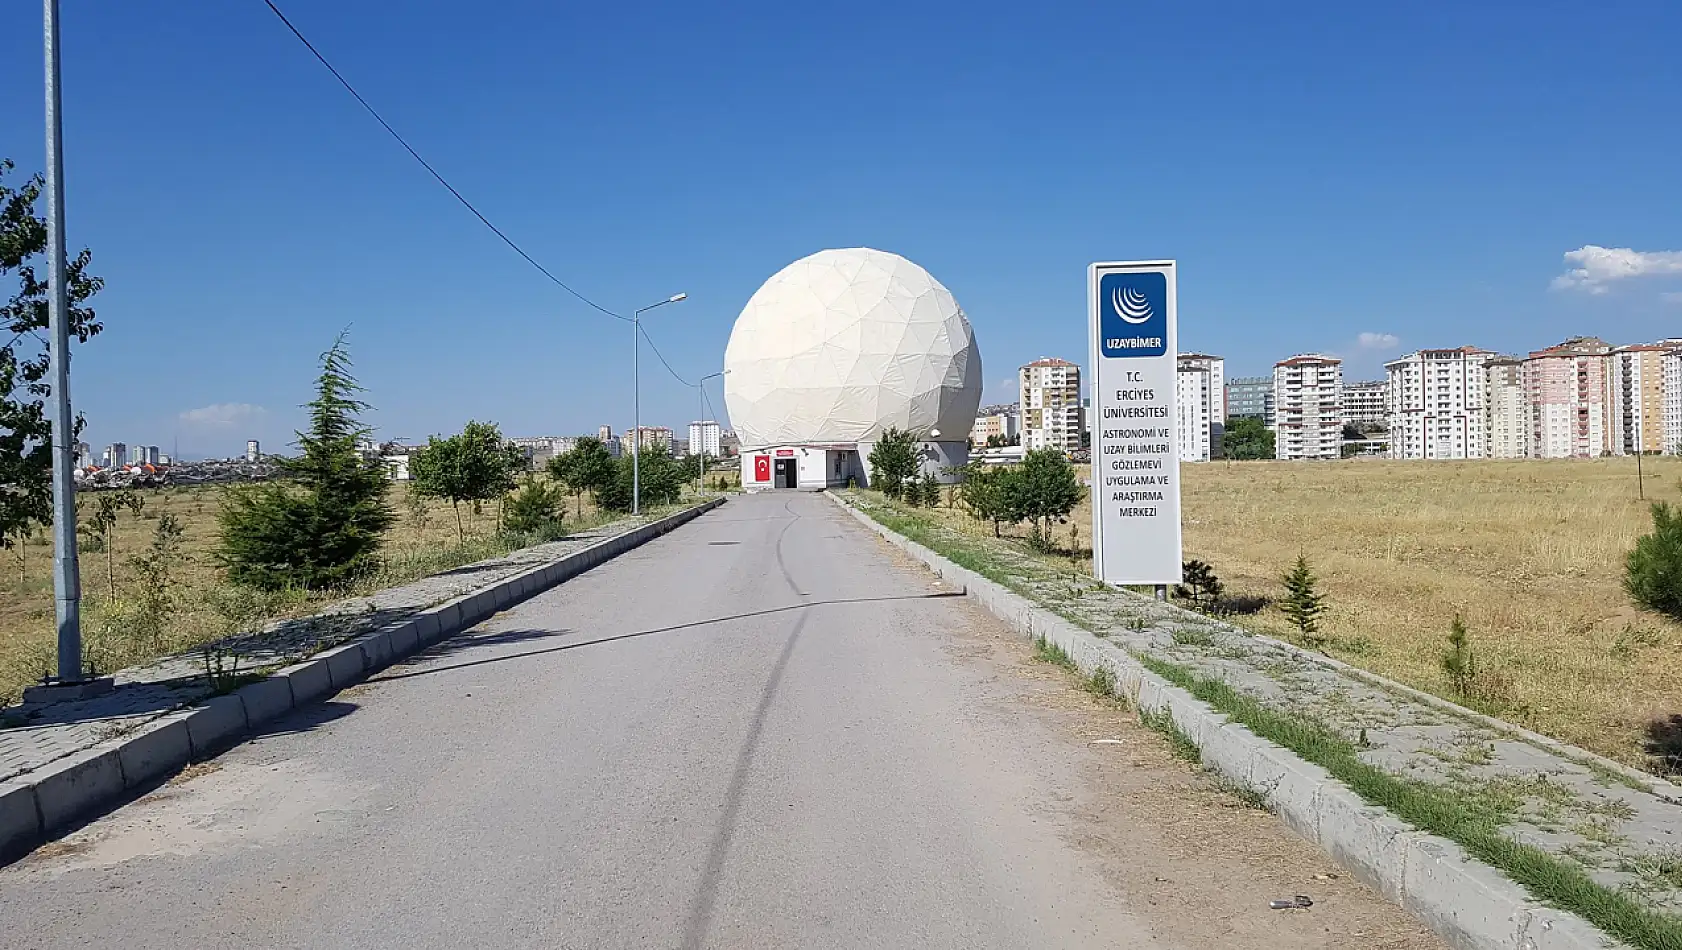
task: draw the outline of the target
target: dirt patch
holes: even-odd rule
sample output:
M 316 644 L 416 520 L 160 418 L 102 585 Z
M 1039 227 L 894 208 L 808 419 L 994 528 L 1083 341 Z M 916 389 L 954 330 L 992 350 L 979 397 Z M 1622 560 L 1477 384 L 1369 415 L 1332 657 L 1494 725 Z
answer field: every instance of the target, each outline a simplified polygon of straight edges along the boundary
M 1217 777 L 1172 756 L 1165 738 L 1143 725 L 1122 703 L 1086 692 L 1072 673 L 1033 658 L 1030 645 L 975 608 L 975 622 L 949 631 L 948 653 L 963 664 L 983 666 L 986 677 L 1004 687 L 1018 711 L 1040 717 L 1065 739 L 1065 753 L 1078 759 L 1084 787 L 1064 801 L 1046 803 L 1068 819 L 1068 841 L 1090 855 L 1122 900 L 1160 935 L 1189 950 L 1248 948 L 1275 950 L 1441 950 L 1445 945 L 1414 918 L 1350 877 L 1315 846 L 1297 837 L 1275 817 L 1222 788 Z M 1308 895 L 1314 904 L 1306 909 L 1271 910 L 1269 901 Z

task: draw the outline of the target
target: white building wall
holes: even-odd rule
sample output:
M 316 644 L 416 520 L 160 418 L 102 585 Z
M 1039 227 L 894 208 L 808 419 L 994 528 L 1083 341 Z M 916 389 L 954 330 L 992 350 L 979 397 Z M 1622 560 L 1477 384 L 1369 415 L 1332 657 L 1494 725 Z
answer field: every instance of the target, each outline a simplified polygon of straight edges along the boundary
M 704 454 L 717 459 L 721 454 L 721 427 L 716 421 L 690 422 L 688 436 L 689 451 L 690 455 Z
M 1176 362 L 1180 373 L 1190 372 L 1201 377 L 1192 390 L 1181 392 L 1177 399 L 1180 420 L 1176 425 L 1181 459 L 1185 461 L 1207 460 L 1220 457 L 1226 419 L 1224 358 L 1200 354 L 1181 354 Z M 1195 433 L 1187 427 L 1186 417 L 1193 414 L 1197 416 L 1199 427 Z M 1192 400 L 1196 401 L 1195 413 L 1187 412 Z M 1177 392 L 1188 383 L 1177 380 Z
M 1682 350 L 1674 350 L 1665 354 L 1661 359 L 1663 387 L 1663 422 L 1664 440 L 1663 451 L 1668 454 L 1682 454 Z
M 1488 443 L 1485 397 L 1487 385 L 1485 365 L 1494 355 L 1471 347 L 1446 350 L 1421 350 L 1386 364 L 1388 424 L 1391 434 L 1391 458 L 1414 460 L 1435 459 L 1474 459 L 1487 457 Z
M 1275 365 L 1274 398 L 1276 457 L 1281 460 L 1336 459 L 1340 457 L 1342 424 L 1340 415 L 1341 361 L 1335 358 L 1311 354 L 1292 358 Z
M 1530 403 L 1524 388 L 1521 364 L 1514 361 L 1491 362 L 1485 365 L 1485 403 L 1486 453 L 1488 458 L 1503 459 L 1528 458 L 1531 454 L 1531 434 L 1534 428 Z
M 1211 433 L 1212 419 L 1210 410 L 1211 374 L 1207 370 L 1182 364 L 1176 375 L 1176 442 L 1179 461 L 1198 462 L 1211 460 Z

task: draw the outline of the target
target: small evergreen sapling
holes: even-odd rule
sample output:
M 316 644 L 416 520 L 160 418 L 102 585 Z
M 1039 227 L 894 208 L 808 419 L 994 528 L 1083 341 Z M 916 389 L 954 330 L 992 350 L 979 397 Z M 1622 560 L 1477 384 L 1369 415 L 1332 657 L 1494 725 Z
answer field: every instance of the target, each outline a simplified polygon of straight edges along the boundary
M 1323 652 L 1324 638 L 1319 635 L 1318 621 L 1325 609 L 1324 596 L 1317 588 L 1317 581 L 1304 556 L 1299 555 L 1293 567 L 1282 580 L 1287 592 L 1280 605 L 1287 618 L 1297 629 L 1304 643 Z
M 1449 648 L 1441 655 L 1440 666 L 1449 677 L 1457 695 L 1463 699 L 1468 697 L 1477 674 L 1476 660 L 1468 631 L 1460 615 L 1456 614 L 1453 619 L 1448 637 Z

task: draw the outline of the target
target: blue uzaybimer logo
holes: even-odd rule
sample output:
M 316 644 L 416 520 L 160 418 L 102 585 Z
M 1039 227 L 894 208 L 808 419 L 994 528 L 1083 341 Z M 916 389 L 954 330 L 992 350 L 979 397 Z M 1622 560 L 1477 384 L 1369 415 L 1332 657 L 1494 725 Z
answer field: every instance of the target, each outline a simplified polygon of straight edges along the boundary
M 1102 275 L 1099 288 L 1101 352 L 1104 357 L 1144 357 L 1165 355 L 1167 348 L 1167 321 L 1166 276 L 1160 272 L 1122 272 Z

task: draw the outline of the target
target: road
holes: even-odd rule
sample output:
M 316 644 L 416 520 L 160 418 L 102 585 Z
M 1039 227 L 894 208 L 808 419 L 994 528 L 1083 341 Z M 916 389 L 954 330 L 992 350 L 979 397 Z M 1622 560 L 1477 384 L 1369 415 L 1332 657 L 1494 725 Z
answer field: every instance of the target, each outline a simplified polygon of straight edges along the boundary
M 1348 880 L 1266 814 L 1243 806 L 1165 752 L 1130 716 L 1080 693 L 1060 670 L 1027 660 L 1025 645 L 815 494 L 742 497 L 676 531 L 531 600 L 273 730 L 0 872 L 0 946 L 38 948 L 692 948 L 1439 947 L 1396 909 Z M 1302 892 L 1317 898 L 1309 911 L 1268 911 L 1267 900 Z

